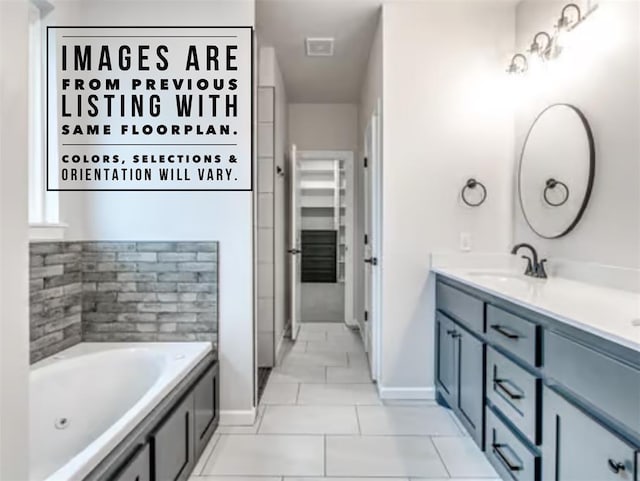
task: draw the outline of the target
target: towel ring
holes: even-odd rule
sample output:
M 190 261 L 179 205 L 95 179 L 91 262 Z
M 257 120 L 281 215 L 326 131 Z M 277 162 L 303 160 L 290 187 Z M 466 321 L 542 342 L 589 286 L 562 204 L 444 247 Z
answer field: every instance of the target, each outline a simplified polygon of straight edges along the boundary
M 480 182 L 473 178 L 467 179 L 467 181 L 461 192 L 462 199 L 465 204 L 471 207 L 475 207 L 479 206 L 485 202 L 487 195 L 487 191 L 484 185 Z M 471 202 L 466 198 L 466 194 L 468 189 L 475 189 L 476 187 L 480 187 L 482 194 L 480 200 L 477 202 Z
M 549 178 L 545 184 L 545 188 L 543 192 L 543 196 L 546 203 L 554 207 L 558 207 L 564 205 L 568 201 L 570 193 L 568 186 L 564 183 L 553 178 Z M 564 190 L 565 194 L 563 199 L 559 202 L 552 202 L 548 197 L 548 192 L 555 189 L 557 186 L 561 186 Z

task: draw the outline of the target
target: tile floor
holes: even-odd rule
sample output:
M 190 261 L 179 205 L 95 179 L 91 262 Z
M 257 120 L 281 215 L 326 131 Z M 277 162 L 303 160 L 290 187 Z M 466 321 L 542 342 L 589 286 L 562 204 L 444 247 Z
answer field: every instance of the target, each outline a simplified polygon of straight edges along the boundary
M 426 478 L 432 481 L 454 480 L 465 481 L 495 481 L 499 477 L 450 412 L 432 402 L 381 402 L 369 375 L 367 359 L 359 336 L 341 324 L 311 323 L 302 325 L 298 341 L 290 345 L 281 365 L 273 369 L 262 398 L 257 419 L 253 426 L 220 426 L 195 468 L 191 481 L 320 481 L 329 477 L 334 481 L 395 481 Z

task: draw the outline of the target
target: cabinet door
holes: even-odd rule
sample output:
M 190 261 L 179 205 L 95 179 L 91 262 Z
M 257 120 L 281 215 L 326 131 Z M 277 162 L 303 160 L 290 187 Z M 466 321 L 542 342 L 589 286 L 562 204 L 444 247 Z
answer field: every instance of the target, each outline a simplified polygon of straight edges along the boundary
M 193 411 L 194 399 L 190 393 L 166 419 L 152 435 L 151 439 L 154 481 L 179 481 L 187 479 L 194 465 L 194 418 Z
M 150 460 L 149 445 L 145 444 L 139 446 L 124 465 L 113 477 L 108 477 L 112 481 L 150 481 Z
M 436 338 L 437 342 L 436 351 L 436 379 L 440 393 L 450 407 L 454 407 L 455 387 L 455 342 L 453 336 L 455 331 L 453 322 L 443 315 L 437 312 L 436 317 Z
M 635 464 L 635 454 L 638 448 L 628 444 L 609 430 L 556 393 L 545 387 L 543 401 L 543 481 L 631 481 L 637 479 L 634 472 L 637 468 Z
M 219 397 L 218 390 L 218 365 L 216 364 L 207 371 L 198 382 L 194 389 L 195 445 L 195 457 L 198 458 L 217 426 L 218 422 L 218 401 Z
M 484 418 L 484 344 L 460 326 L 456 325 L 454 336 L 456 343 L 457 394 L 456 411 L 472 437 L 482 449 L 484 442 L 483 422 Z

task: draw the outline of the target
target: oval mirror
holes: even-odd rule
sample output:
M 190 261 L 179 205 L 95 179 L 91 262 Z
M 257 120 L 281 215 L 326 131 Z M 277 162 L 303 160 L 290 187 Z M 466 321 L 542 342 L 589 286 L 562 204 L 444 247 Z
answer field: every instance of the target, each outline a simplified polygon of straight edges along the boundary
M 595 170 L 595 153 L 593 136 L 589 125 L 584 115 L 576 107 L 566 104 L 555 104 L 548 107 L 539 114 L 531 126 L 524 143 L 520 160 L 518 179 L 519 198 L 524 218 L 532 230 L 541 237 L 549 239 L 558 238 L 568 234 L 579 222 L 587 206 L 592 189 Z

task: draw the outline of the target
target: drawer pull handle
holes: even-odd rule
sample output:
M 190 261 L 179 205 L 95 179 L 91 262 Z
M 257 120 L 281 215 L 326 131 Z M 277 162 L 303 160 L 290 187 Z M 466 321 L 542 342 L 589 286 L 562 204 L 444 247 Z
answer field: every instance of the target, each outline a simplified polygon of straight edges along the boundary
M 625 466 L 622 462 L 617 462 L 611 459 L 608 460 L 608 465 L 611 471 L 616 474 L 620 472 L 625 470 Z
M 522 469 L 521 466 L 516 465 L 511 462 L 501 449 L 505 445 L 499 444 L 493 444 L 492 447 L 494 452 L 499 458 L 504 465 L 511 471 L 519 471 Z
M 494 385 L 502 391 L 510 398 L 515 400 L 524 398 L 522 397 L 524 396 L 511 390 L 505 385 L 505 380 L 499 379 L 494 379 Z
M 510 339 L 519 339 L 520 336 L 517 334 L 509 331 L 500 325 L 496 324 L 490 326 L 491 328 L 499 333 L 504 336 Z

